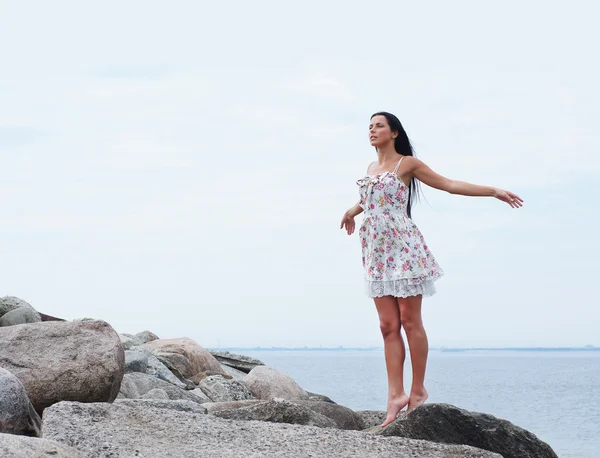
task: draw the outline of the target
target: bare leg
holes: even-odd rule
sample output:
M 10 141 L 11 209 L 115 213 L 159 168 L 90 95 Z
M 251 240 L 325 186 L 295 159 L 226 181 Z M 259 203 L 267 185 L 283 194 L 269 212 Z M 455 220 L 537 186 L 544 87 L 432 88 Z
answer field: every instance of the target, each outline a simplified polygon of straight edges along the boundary
M 428 398 L 428 394 L 425 388 L 424 383 L 428 353 L 428 339 L 423 325 L 421 313 L 422 295 L 403 298 L 398 298 L 401 316 L 401 323 L 404 328 L 410 350 L 413 376 L 412 381 L 412 386 L 410 394 L 410 400 L 408 404 L 408 410 L 411 410 L 423 404 Z
M 383 427 L 394 421 L 397 415 L 408 403 L 409 399 L 404 390 L 403 369 L 405 358 L 405 346 L 400 331 L 400 311 L 396 298 L 389 296 L 374 299 L 380 319 L 380 326 L 384 342 L 384 350 L 388 381 L 388 393 L 387 416 L 384 422 L 381 426 Z

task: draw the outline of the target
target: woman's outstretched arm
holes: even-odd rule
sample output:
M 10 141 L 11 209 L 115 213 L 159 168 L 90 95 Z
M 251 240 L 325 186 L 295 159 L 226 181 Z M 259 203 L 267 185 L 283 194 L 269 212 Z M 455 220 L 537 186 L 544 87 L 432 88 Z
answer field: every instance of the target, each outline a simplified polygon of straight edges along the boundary
M 497 188 L 488 186 L 482 186 L 460 181 L 452 180 L 436 173 L 424 163 L 418 159 L 411 157 L 409 161 L 409 172 L 416 178 L 431 187 L 445 191 L 452 194 L 468 196 L 479 196 L 494 197 L 509 204 L 513 208 L 517 208 L 523 206 L 523 199 L 511 192 Z

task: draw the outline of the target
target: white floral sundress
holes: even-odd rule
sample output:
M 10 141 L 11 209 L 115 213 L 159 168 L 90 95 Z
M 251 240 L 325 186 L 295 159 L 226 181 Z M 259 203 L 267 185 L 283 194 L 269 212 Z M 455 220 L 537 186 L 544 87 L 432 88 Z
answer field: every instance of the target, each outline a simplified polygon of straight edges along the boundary
M 364 209 L 364 218 L 359 230 L 365 279 L 365 292 L 370 298 L 386 296 L 404 297 L 421 295 L 430 296 L 436 293 L 434 282 L 442 276 L 443 272 L 430 251 L 420 231 L 407 214 L 409 188 L 397 177 L 397 170 L 404 157 L 401 157 L 393 172 L 385 172 L 375 175 L 368 175 L 356 181 L 361 195 L 359 205 Z

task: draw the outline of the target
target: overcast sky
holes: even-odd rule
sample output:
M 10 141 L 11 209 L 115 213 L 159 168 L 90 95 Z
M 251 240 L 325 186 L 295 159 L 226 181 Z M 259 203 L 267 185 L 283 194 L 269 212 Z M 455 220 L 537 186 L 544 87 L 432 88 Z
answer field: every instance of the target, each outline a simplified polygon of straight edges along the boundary
M 103 318 L 124 334 L 150 329 L 161 337 L 192 337 L 204 346 L 382 346 L 375 305 L 364 293 L 359 239 L 338 229 L 343 212 L 358 200 L 357 180 L 376 156 L 368 142 L 367 127 L 371 113 L 385 109 L 400 117 L 422 161 L 449 178 L 506 188 L 524 197 L 525 207 L 515 210 L 495 199 L 454 196 L 423 186 L 425 200 L 413 209 L 413 216 L 445 274 L 434 297 L 424 299 L 423 316 L 432 346 L 539 346 L 600 345 L 597 290 L 600 222 L 598 215 L 600 71 L 597 56 L 599 7 L 592 2 L 504 1 L 359 2 L 337 1 L 152 1 L 0 1 L 0 295 L 20 296 L 45 313 L 69 319 L 88 317 Z

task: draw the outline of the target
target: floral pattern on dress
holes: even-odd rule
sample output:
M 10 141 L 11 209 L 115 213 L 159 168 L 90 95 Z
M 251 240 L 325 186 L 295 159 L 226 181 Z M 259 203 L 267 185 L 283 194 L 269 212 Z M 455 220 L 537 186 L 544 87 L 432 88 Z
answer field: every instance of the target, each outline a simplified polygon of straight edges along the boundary
M 389 295 L 400 297 L 419 295 L 429 296 L 435 293 L 434 281 L 442 276 L 443 272 L 428 247 L 423 236 L 414 222 L 407 216 L 408 187 L 400 180 L 395 172 L 385 172 L 374 176 L 369 175 L 358 180 L 360 199 L 359 205 L 364 209 L 364 218 L 359 230 L 359 234 L 362 252 L 362 262 L 365 274 L 365 287 L 368 297 L 378 297 Z

